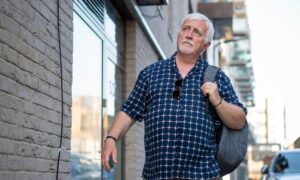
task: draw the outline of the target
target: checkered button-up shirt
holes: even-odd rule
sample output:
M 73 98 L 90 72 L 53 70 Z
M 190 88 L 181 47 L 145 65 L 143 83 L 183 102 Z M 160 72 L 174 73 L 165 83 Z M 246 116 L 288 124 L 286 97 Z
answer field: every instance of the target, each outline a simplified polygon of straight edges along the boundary
M 207 61 L 199 59 L 194 67 L 183 80 L 181 86 L 179 99 L 174 98 L 172 94 L 175 87 L 175 80 L 182 79 L 175 62 L 175 53 L 170 59 L 157 62 L 147 67 L 140 73 L 134 88 L 130 96 L 120 109 L 137 121 L 144 121 L 145 125 L 145 148 L 146 156 L 143 174 L 144 178 L 153 180 L 162 179 L 180 178 L 185 179 L 207 179 L 219 176 L 220 170 L 215 158 L 217 148 L 215 131 L 216 125 L 212 119 L 205 106 L 204 96 L 200 88 L 203 83 L 204 71 L 208 65 Z M 228 77 L 223 72 L 219 70 L 216 76 L 216 82 L 218 85 L 220 96 L 226 101 L 237 105 L 243 108 L 246 113 L 246 108 L 240 103 Z

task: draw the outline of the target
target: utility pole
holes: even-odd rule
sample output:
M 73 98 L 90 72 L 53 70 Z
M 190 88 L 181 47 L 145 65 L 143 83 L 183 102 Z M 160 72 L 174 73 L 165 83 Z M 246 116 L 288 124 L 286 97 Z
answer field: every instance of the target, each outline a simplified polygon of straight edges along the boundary
M 285 147 L 283 148 L 287 148 L 287 144 L 288 146 L 287 142 L 287 138 L 286 123 L 286 107 L 284 103 L 283 115 L 284 125 L 284 145 Z
M 265 102 L 265 120 L 266 134 L 266 144 L 269 144 L 269 133 L 268 128 L 269 130 L 268 125 L 268 100 L 266 97 Z

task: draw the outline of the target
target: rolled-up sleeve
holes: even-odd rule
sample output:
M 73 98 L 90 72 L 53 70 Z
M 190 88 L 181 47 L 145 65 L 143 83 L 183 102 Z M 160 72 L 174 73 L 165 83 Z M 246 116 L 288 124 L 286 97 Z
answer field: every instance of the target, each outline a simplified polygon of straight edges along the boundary
M 242 108 L 246 115 L 247 113 L 247 109 L 240 101 L 234 89 L 230 80 L 223 71 L 220 71 L 217 73 L 216 80 L 217 81 L 220 94 L 224 100 L 228 102 L 236 105 Z
M 141 122 L 143 119 L 146 107 L 146 101 L 148 86 L 148 82 L 146 72 L 146 70 L 144 70 L 140 72 L 140 73 L 133 89 L 127 100 L 125 101 L 120 110 L 124 112 L 130 116 L 132 118 L 137 121 Z

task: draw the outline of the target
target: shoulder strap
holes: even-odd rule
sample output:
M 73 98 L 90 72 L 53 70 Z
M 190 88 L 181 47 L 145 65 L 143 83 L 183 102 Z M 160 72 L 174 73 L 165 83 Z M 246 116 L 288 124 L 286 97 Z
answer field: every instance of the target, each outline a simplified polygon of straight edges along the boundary
M 208 65 L 205 71 L 204 76 L 204 83 L 207 82 L 214 82 L 215 78 L 216 75 L 218 70 L 219 70 L 219 68 L 211 65 Z M 205 97 L 205 102 L 206 110 L 209 114 L 210 112 L 214 118 L 212 119 L 216 119 L 217 114 L 216 113 L 214 109 L 209 102 L 208 97 Z
M 219 68 L 218 68 L 214 66 L 208 65 L 205 71 L 204 76 L 204 82 L 209 82 L 207 81 L 212 82 L 213 82 L 215 78 L 217 72 Z

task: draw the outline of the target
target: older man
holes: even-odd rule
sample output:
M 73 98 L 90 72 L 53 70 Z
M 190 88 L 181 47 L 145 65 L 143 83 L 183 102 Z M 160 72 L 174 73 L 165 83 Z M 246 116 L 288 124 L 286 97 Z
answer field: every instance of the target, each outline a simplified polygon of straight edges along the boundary
M 109 157 L 112 156 L 113 161 L 117 162 L 116 141 L 121 138 L 136 121 L 144 121 L 145 125 L 145 147 L 146 155 L 143 175 L 144 179 L 213 179 L 220 176 L 220 170 L 217 162 L 215 158 L 217 147 L 216 136 L 217 132 L 215 129 L 223 123 L 227 126 L 234 129 L 241 129 L 245 121 L 246 109 L 240 102 L 232 86 L 228 77 L 220 69 L 217 73 L 215 82 L 211 82 L 203 83 L 204 72 L 209 63 L 201 58 L 201 54 L 210 46 L 214 31 L 212 24 L 206 16 L 198 13 L 188 14 L 182 21 L 181 27 L 177 40 L 177 52 L 168 59 L 157 62 L 145 68 L 140 73 L 135 86 L 129 97 L 122 106 L 120 111 L 117 115 L 104 144 L 104 150 L 102 155 L 104 167 L 109 171 Z M 216 124 L 212 118 L 211 114 L 206 111 L 205 104 L 205 97 L 208 97 L 210 102 L 214 107 L 220 119 L 219 123 Z

